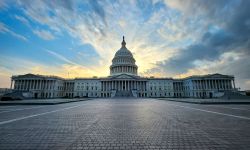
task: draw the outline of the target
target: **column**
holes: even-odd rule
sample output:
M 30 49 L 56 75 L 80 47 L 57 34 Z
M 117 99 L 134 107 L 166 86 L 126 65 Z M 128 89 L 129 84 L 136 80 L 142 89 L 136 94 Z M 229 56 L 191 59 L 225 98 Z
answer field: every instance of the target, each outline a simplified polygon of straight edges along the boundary
M 229 82 L 229 86 L 231 90 L 232 88 L 232 80 L 230 79 Z
M 38 80 L 38 89 L 41 90 L 41 80 Z
M 24 90 L 27 90 L 28 89 L 27 84 L 27 80 L 24 80 Z
M 44 80 L 43 83 L 43 89 L 46 89 L 46 80 Z M 65 90 L 66 88 L 68 86 L 65 86 Z M 67 83 L 64 84 L 67 85 Z
M 30 80 L 30 89 L 33 89 L 33 80 Z
M 104 91 L 104 81 L 102 81 L 101 84 L 101 91 Z
M 36 81 L 38 80 L 34 80 L 34 85 L 33 89 L 36 89 L 36 83 L 37 85 Z
M 220 89 L 220 84 L 218 79 L 217 82 L 217 89 Z
M 36 89 L 39 90 L 39 80 L 36 80 Z
M 108 89 L 108 84 L 106 80 L 105 82 L 105 91 L 109 90 Z
M 107 91 L 109 91 L 110 90 L 109 81 L 107 81 Z
M 211 88 L 211 80 L 208 80 L 208 84 L 210 90 Z
M 35 89 L 35 80 L 32 80 L 33 84 L 32 82 L 33 86 L 32 84 L 32 89 Z
M 30 91 L 31 87 L 31 80 L 28 80 L 28 88 Z
M 44 80 L 41 80 L 41 90 L 43 90 L 43 84 Z M 64 88 L 65 88 L 65 87 L 64 86 Z
M 12 89 L 13 79 L 11 79 L 11 84 L 10 89 Z
M 214 80 L 211 80 L 211 89 L 214 89 Z
M 212 80 L 212 89 L 215 89 L 215 80 Z
M 25 90 L 28 90 L 29 89 L 28 80 L 25 80 Z
M 22 90 L 26 90 L 26 80 L 23 80 L 23 84 L 21 85 L 23 85 Z
M 32 80 L 28 80 L 29 84 L 29 90 L 33 89 L 32 88 Z
M 221 89 L 224 89 L 223 80 L 222 79 L 220 80 L 221 84 Z
M 107 90 L 105 88 L 105 81 L 103 81 L 103 91 Z
M 209 80 L 207 79 L 206 83 L 207 81 L 207 91 L 209 88 Z
M 225 83 L 224 85 L 224 79 L 221 80 L 222 85 L 222 89 L 225 90 L 225 85 L 224 87 Z
M 36 80 L 36 88 L 38 91 L 40 86 L 39 85 L 39 80 Z
M 142 84 L 143 82 L 143 91 L 145 91 L 145 82 L 143 80 Z
M 125 81 L 127 80 L 123 81 L 123 86 L 126 88 L 123 90 L 127 91 L 127 81 Z
M 33 80 L 30 80 L 30 89 L 33 89 Z
M 235 82 L 233 78 L 233 85 L 234 91 L 236 87 L 235 86 Z
M 108 81 L 109 87 L 109 92 L 111 89 L 111 81 Z
M 221 88 L 221 80 L 219 79 L 218 82 L 218 86 L 220 90 Z
M 22 84 L 22 80 L 18 80 L 18 86 L 19 88 L 17 89 L 21 90 Z
M 108 81 L 105 81 L 105 91 L 108 91 Z
M 226 88 L 225 79 L 221 80 L 223 81 L 223 88 L 225 91 Z
M 117 81 L 118 83 L 118 88 L 120 92 L 121 81 Z
M 105 85 L 104 83 L 105 86 L 104 88 L 106 92 L 107 90 L 107 82 L 105 80 Z

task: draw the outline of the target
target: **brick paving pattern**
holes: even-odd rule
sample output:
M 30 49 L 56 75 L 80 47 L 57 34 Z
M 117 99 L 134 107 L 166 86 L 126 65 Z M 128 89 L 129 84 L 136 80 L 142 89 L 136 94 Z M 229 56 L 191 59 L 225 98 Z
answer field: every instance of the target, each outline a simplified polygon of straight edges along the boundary
M 72 149 L 76 150 L 81 149 L 151 149 L 155 150 L 166 149 L 176 150 L 181 149 L 250 149 L 250 105 L 203 105 L 174 102 L 152 99 L 98 99 L 94 100 L 41 107 L 35 106 L 15 106 L 11 107 L 5 106 L 0 106 L 0 149 Z M 4 121 L 16 119 L 16 118 L 22 118 L 19 120 L 6 123 Z M 38 114 L 37 116 L 30 116 Z

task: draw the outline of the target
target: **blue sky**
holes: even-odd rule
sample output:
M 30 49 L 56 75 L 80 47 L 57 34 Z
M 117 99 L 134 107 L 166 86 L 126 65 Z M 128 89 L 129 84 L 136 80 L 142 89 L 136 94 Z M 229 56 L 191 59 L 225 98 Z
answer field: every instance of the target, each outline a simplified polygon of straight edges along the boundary
M 250 1 L 246 0 L 140 0 L 126 0 L 121 1 L 113 0 L 91 0 L 87 1 L 69 0 L 57 0 L 53 1 L 47 0 L 27 0 L 23 1 L 7 0 L 0 0 L 0 87 L 9 87 L 11 75 L 30 73 L 61 76 L 70 78 L 79 77 L 105 76 L 109 75 L 109 66 L 114 55 L 121 45 L 122 36 L 125 35 L 127 46 L 133 53 L 141 76 L 151 76 L 172 77 L 177 78 L 192 75 L 216 73 L 235 75 L 237 86 L 243 89 L 250 89 L 250 16 Z

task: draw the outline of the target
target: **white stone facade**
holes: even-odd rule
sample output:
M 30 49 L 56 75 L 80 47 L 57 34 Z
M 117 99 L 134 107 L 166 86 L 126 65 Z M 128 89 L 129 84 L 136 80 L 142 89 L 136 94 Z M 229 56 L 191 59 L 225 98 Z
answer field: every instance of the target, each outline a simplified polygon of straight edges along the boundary
M 110 67 L 110 76 L 103 78 L 84 78 L 66 79 L 58 77 L 29 74 L 24 75 L 12 76 L 11 84 L 11 88 L 18 91 L 31 92 L 34 98 L 52 98 L 67 97 L 71 98 L 76 97 L 80 98 L 81 97 L 130 97 L 183 97 L 206 98 L 211 98 L 219 96 L 222 93 L 226 91 L 231 91 L 235 90 L 234 77 L 229 75 L 213 74 L 198 76 L 191 76 L 183 79 L 163 78 L 147 78 L 138 76 L 137 73 L 138 68 L 131 52 L 126 47 L 126 43 L 123 37 L 122 47 L 117 51 Z M 12 86 L 14 81 L 14 88 Z

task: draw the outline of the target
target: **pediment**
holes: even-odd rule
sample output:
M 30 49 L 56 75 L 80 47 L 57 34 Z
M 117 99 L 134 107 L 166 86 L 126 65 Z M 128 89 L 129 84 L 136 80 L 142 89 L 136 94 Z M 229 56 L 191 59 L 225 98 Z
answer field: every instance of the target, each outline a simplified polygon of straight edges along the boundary
M 22 78 L 41 78 L 41 76 L 40 75 L 30 74 L 26 74 L 24 75 L 20 75 L 17 77 Z
M 110 78 L 119 79 L 136 79 L 136 76 L 125 74 L 119 74 L 121 75 L 117 75 Z
M 219 74 L 211 74 L 213 75 L 208 75 L 209 78 L 226 78 L 231 77 L 231 76 Z

